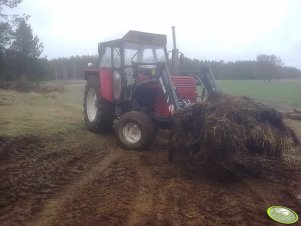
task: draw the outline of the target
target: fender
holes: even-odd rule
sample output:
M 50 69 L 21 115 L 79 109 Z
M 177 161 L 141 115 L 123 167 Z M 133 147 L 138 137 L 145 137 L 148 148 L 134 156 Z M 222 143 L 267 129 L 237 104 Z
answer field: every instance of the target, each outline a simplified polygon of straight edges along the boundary
M 99 78 L 100 84 L 100 88 L 101 96 L 105 99 L 111 102 L 113 102 L 113 86 L 114 88 L 113 79 L 113 74 L 112 70 L 108 68 L 104 68 L 99 71 L 99 75 L 100 79 Z
M 113 101 L 113 75 L 112 70 L 107 68 L 102 68 L 104 69 L 96 70 L 95 69 L 87 70 L 85 72 L 85 80 L 86 80 L 91 77 L 99 78 L 98 79 L 100 89 L 100 93 L 99 93 L 101 97 L 111 102 Z

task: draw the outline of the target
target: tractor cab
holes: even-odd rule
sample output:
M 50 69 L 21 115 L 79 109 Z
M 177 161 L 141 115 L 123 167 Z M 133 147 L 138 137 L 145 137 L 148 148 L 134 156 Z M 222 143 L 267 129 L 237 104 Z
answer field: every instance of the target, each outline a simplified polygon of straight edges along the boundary
M 99 59 L 98 65 L 100 73 L 104 75 L 104 77 L 107 81 L 102 83 L 103 93 L 103 97 L 110 101 L 120 102 L 126 99 L 128 94 L 127 88 L 135 83 L 134 73 L 135 65 L 140 64 L 140 71 L 141 69 L 141 63 L 146 64 L 142 67 L 146 75 L 153 69 L 155 68 L 156 63 L 168 60 L 167 55 L 166 44 L 167 40 L 166 35 L 156 34 L 134 31 L 130 31 L 120 39 L 99 43 L 98 47 Z M 142 79 L 152 79 L 151 77 L 147 78 L 147 76 Z M 110 85 L 106 82 L 110 82 Z

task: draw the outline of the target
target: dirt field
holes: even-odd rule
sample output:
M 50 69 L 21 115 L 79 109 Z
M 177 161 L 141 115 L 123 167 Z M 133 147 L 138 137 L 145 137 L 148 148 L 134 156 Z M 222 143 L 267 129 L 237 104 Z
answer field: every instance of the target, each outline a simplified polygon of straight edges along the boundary
M 207 167 L 203 164 L 187 159 L 177 158 L 174 164 L 167 163 L 167 146 L 155 144 L 147 151 L 141 152 L 125 150 L 120 148 L 113 134 L 103 135 L 92 134 L 85 129 L 82 120 L 81 99 L 82 87 L 74 85 L 67 92 L 74 94 L 75 98 L 66 98 L 69 102 L 59 100 L 61 95 L 53 94 L 47 103 L 49 108 L 58 107 L 51 114 L 49 124 L 42 120 L 46 116 L 39 116 L 34 128 L 29 128 L 26 122 L 15 124 L 14 117 L 30 117 L 27 110 L 13 117 L 7 113 L 19 102 L 13 100 L 11 105 L 7 104 L 8 95 L 11 99 L 18 98 L 17 94 L 0 91 L 0 163 L 0 225 L 278 225 L 267 218 L 266 209 L 272 205 L 282 205 L 292 208 L 301 216 L 301 149 L 285 154 L 283 161 L 275 163 L 270 161 L 253 161 L 243 164 L 238 162 L 225 164 L 218 169 Z M 287 121 L 296 131 L 301 140 L 301 124 L 294 121 Z M 33 109 L 38 108 L 43 101 L 35 100 Z M 68 117 L 63 110 L 73 115 Z M 51 123 L 51 131 L 46 130 Z

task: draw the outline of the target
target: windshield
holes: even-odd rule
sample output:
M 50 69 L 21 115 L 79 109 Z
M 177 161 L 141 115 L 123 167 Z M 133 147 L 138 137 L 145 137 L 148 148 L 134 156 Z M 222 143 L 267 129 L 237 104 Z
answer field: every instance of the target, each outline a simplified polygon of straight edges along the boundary
M 138 43 L 134 43 L 126 42 L 125 45 L 125 65 L 131 65 L 132 62 L 145 63 L 156 63 L 162 61 L 166 61 L 165 51 L 163 46 L 151 45 L 144 44 Z

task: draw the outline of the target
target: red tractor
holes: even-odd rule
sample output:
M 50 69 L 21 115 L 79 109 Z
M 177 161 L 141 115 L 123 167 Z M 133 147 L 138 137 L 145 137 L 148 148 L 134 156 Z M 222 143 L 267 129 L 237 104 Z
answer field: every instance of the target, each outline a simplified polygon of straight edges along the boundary
M 157 128 L 170 128 L 172 122 L 171 115 L 177 110 L 197 102 L 197 83 L 202 84 L 206 93 L 214 92 L 216 88 L 213 77 L 208 69 L 203 75 L 199 73 L 190 76 L 176 75 L 170 75 L 169 69 L 167 64 L 168 60 L 168 53 L 166 48 L 167 40 L 166 35 L 156 34 L 134 31 L 130 31 L 120 39 L 99 43 L 98 48 L 99 57 L 98 62 L 99 69 L 90 69 L 85 72 L 85 78 L 87 81 L 84 97 L 84 118 L 87 128 L 91 131 L 98 133 L 105 133 L 112 130 L 114 120 L 118 120 L 115 126 L 117 136 L 123 147 L 131 149 L 142 149 L 148 147 L 154 139 Z M 173 56 L 178 55 L 178 51 L 175 47 L 173 51 Z M 174 59 L 172 64 L 177 66 Z

